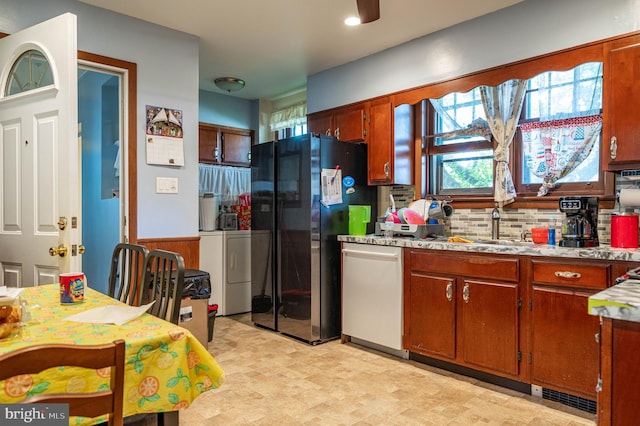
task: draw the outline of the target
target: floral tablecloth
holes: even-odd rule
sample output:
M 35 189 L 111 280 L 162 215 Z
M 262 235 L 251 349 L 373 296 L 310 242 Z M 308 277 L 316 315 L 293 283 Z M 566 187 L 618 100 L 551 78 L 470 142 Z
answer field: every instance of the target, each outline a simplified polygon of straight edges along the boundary
M 124 410 L 126 416 L 141 413 L 173 411 L 188 407 L 195 398 L 204 392 L 218 387 L 224 382 L 224 373 L 207 349 L 186 329 L 147 314 L 121 325 L 67 322 L 64 318 L 82 311 L 102 306 L 121 304 L 116 300 L 89 288 L 85 290 L 85 302 L 72 305 L 60 305 L 59 300 L 59 286 L 56 284 L 27 288 L 21 293 L 21 299 L 28 302 L 31 319 L 22 329 L 20 336 L 0 340 L 0 355 L 28 345 L 48 343 L 95 344 L 107 343 L 117 339 L 124 339 L 126 343 Z M 54 368 L 37 375 L 21 375 L 0 382 L 0 403 L 11 403 L 42 393 L 97 391 L 109 386 L 110 369 L 102 370 L 90 370 L 75 368 Z M 92 424 L 104 419 L 88 419 L 76 418 L 78 424 Z

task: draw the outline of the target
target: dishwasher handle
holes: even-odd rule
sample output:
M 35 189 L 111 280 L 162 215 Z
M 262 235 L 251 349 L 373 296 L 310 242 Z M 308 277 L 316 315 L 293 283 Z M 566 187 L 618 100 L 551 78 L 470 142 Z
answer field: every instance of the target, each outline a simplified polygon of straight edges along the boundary
M 342 253 L 346 255 L 352 255 L 371 258 L 388 259 L 397 259 L 399 258 L 398 254 L 392 253 L 384 253 L 368 251 L 357 250 L 347 249 L 342 249 Z

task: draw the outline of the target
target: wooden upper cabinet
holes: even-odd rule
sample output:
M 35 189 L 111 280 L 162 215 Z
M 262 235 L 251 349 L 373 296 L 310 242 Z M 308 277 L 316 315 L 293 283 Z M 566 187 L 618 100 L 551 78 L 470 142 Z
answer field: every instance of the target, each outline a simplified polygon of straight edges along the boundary
M 307 119 L 307 128 L 310 133 L 314 133 L 323 134 L 329 136 L 333 136 L 333 115 L 330 111 L 328 112 L 322 112 L 309 115 Z
M 250 165 L 250 151 L 253 144 L 253 136 L 250 132 L 227 131 L 223 131 L 221 136 L 222 140 L 222 148 L 223 162 L 227 164 Z
M 613 45 L 606 62 L 604 92 L 606 96 L 604 110 L 603 148 L 609 165 L 609 170 L 619 170 L 640 167 L 640 118 L 640 37 L 635 44 L 617 47 Z
M 219 134 L 220 133 L 218 128 L 206 125 L 200 123 L 199 128 L 199 162 L 203 163 L 218 164 L 220 163 L 220 148 L 219 143 L 220 139 Z
M 308 120 L 307 127 L 309 131 L 335 137 L 341 141 L 348 142 L 355 142 L 364 141 L 366 136 L 365 121 L 366 117 L 365 108 L 365 104 L 358 104 L 352 106 L 344 107 L 312 114 L 308 115 Z
M 409 185 L 414 183 L 415 143 L 413 121 L 414 114 L 412 105 L 404 105 L 394 108 L 389 97 L 382 97 L 371 101 L 311 114 L 307 117 L 307 125 L 309 132 L 318 133 L 333 136 L 344 142 L 365 142 L 368 146 L 368 185 L 381 185 L 402 184 Z
M 254 143 L 254 134 L 253 130 L 228 127 L 215 125 L 204 123 L 200 123 L 199 128 L 199 162 L 213 164 L 222 164 L 240 166 L 250 166 L 250 153 L 251 147 Z
M 368 123 L 369 129 L 367 137 L 368 149 L 368 184 L 373 185 L 385 185 L 398 184 L 409 185 L 414 184 L 415 144 L 413 120 L 414 114 L 412 105 L 400 105 L 394 108 L 388 97 L 370 102 L 368 117 Z
M 365 114 L 364 105 L 360 105 L 354 108 L 339 109 L 334 115 L 334 136 L 341 141 L 364 141 L 366 136 L 365 125 Z
M 390 101 L 376 103 L 372 103 L 369 109 L 369 120 L 368 118 L 369 132 L 367 141 L 368 147 L 368 182 L 372 185 L 388 185 L 393 183 L 393 131 L 392 118 L 393 108 Z

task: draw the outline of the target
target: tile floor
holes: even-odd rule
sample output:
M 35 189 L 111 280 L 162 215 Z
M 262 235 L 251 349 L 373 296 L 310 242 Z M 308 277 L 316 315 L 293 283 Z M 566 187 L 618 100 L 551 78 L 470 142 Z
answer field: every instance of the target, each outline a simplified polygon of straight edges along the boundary
M 458 425 L 595 425 L 595 416 L 568 407 L 410 361 L 383 354 L 352 344 L 342 344 L 337 340 L 313 347 L 282 335 L 253 326 L 249 314 L 215 318 L 214 341 L 209 343 L 209 349 L 225 372 L 226 380 L 223 386 L 202 395 L 192 403 L 190 408 L 180 412 L 180 425 Z

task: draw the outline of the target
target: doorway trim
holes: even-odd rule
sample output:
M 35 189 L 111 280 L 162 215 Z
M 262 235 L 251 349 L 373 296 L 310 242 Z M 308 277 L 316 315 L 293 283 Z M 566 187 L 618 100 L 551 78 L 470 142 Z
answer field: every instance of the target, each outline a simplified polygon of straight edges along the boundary
M 126 123 L 123 127 L 123 131 L 126 132 L 127 148 L 126 177 L 125 182 L 127 194 L 126 203 L 127 211 L 122 223 L 127 231 L 125 236 L 127 240 L 126 242 L 133 244 L 137 243 L 137 134 L 136 130 L 137 92 L 137 64 L 122 60 L 82 51 L 78 51 L 78 61 L 92 64 L 103 65 L 120 69 L 126 71 L 126 94 L 127 98 L 125 116 Z

